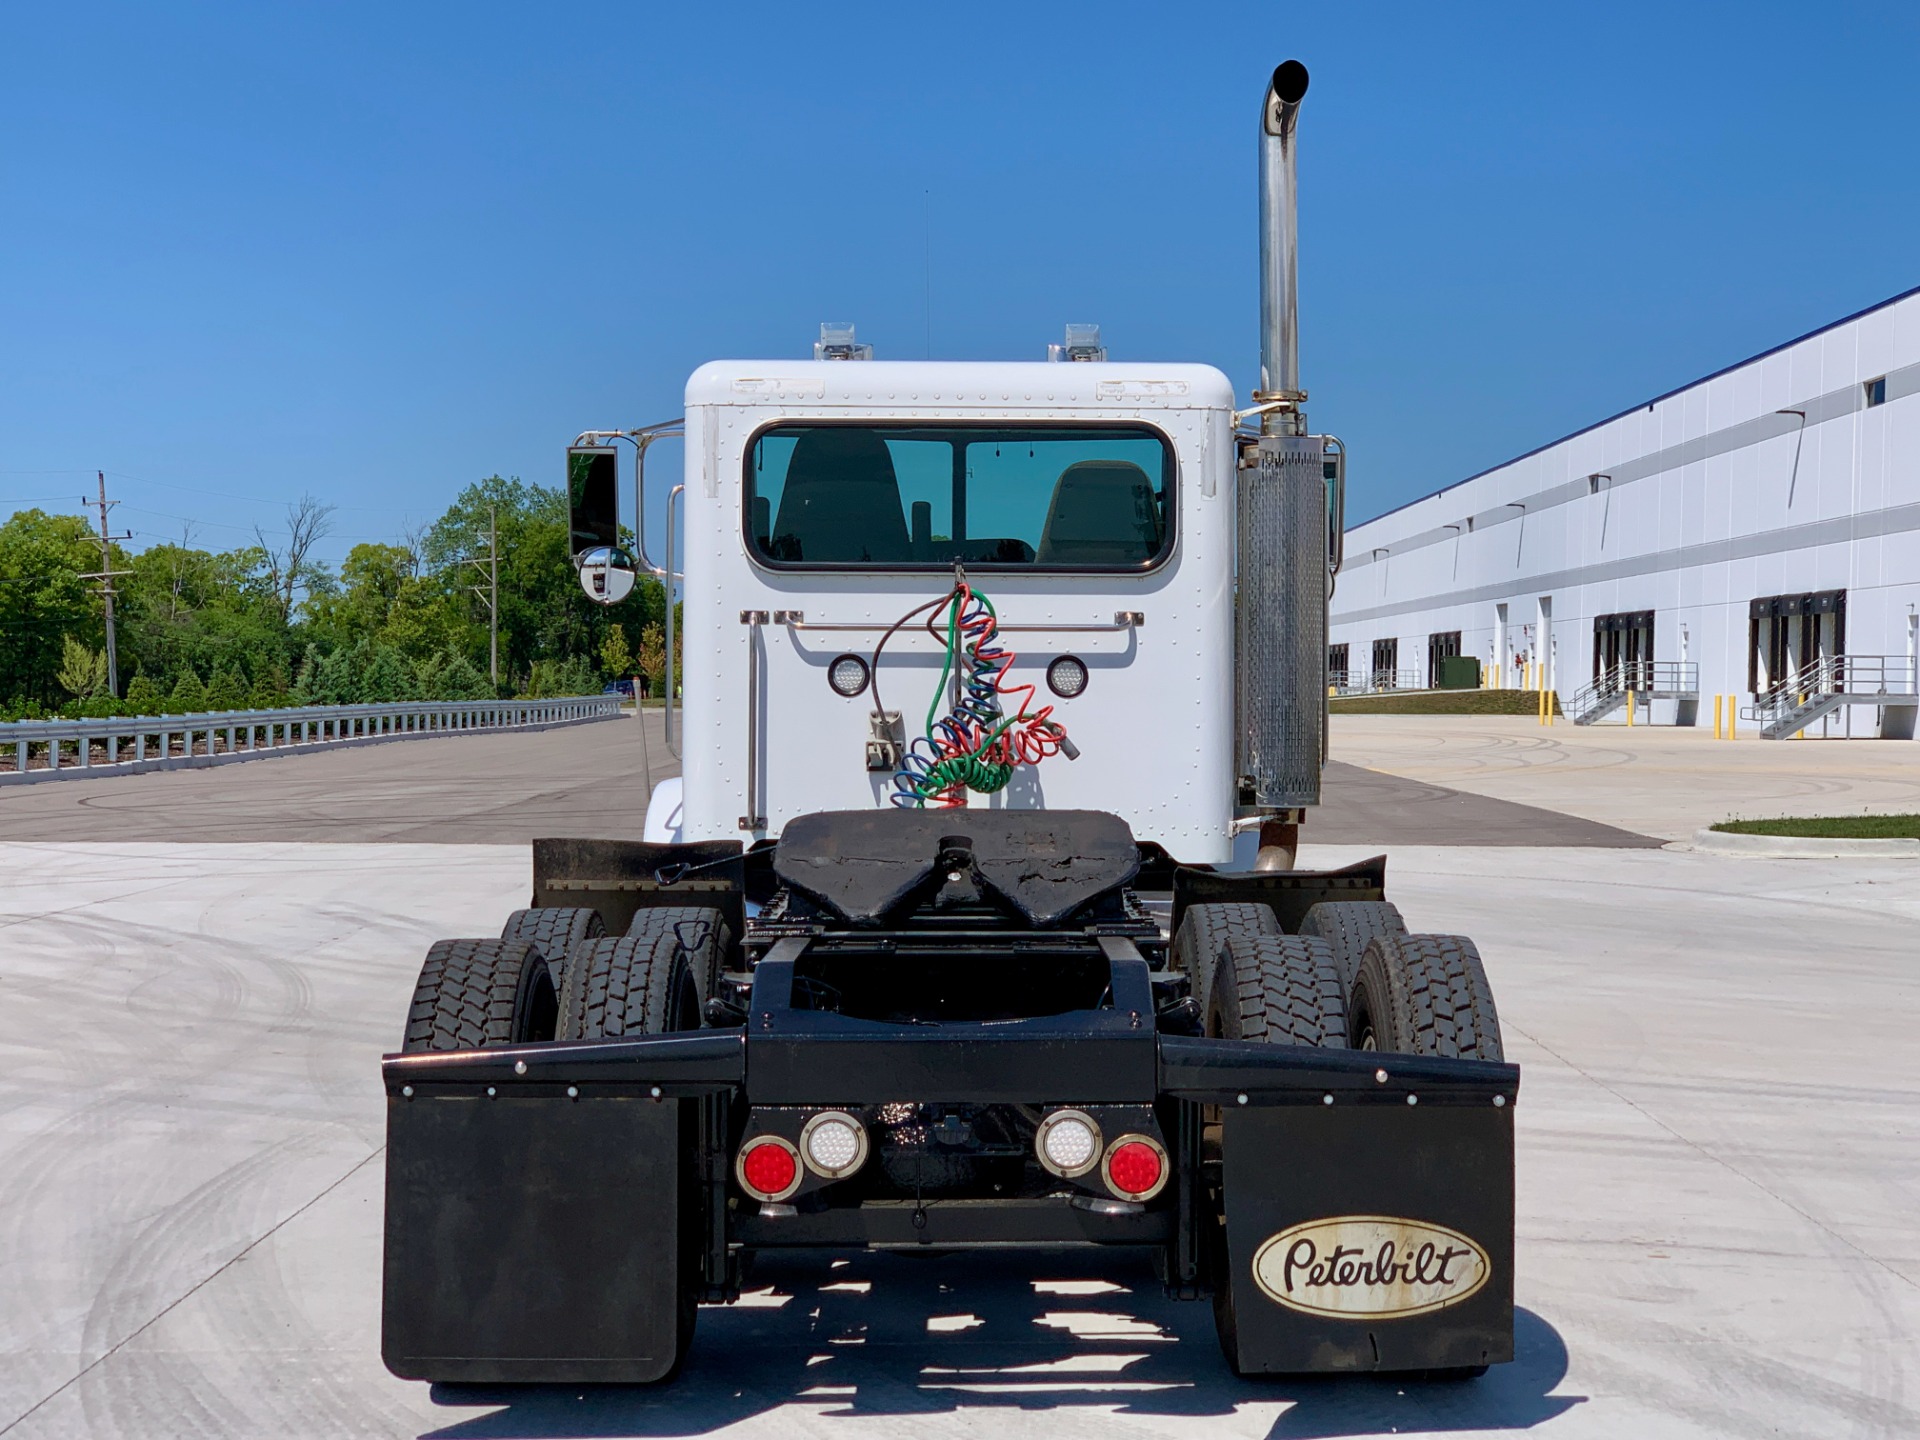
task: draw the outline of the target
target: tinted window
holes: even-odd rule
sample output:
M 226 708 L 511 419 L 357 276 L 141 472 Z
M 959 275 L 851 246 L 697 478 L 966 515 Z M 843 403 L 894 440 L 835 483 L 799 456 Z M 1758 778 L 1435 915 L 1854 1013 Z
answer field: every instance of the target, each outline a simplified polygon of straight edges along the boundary
M 1140 425 L 926 426 L 819 424 L 782 424 L 761 433 L 747 457 L 748 540 L 761 558 L 775 565 L 889 568 L 1001 565 L 1053 569 L 1142 569 L 1161 558 L 1170 547 L 1172 448 L 1155 432 Z

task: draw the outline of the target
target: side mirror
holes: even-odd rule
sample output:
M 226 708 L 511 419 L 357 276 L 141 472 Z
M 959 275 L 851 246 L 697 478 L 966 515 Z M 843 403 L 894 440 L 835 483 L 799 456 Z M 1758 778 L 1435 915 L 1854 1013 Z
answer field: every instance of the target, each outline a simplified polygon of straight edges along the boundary
M 631 554 L 618 546 L 598 545 L 581 552 L 577 558 L 579 578 L 583 590 L 589 599 L 600 605 L 612 605 L 621 602 L 633 591 L 637 577 L 637 566 Z
M 595 547 L 618 548 L 617 453 L 613 447 L 570 447 L 567 456 L 567 486 L 570 528 L 569 553 L 577 557 Z

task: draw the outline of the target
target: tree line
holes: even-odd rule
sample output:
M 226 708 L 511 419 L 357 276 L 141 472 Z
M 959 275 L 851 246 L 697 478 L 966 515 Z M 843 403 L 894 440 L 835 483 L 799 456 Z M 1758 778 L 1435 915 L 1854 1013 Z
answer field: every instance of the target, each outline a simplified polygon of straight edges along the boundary
M 103 569 L 100 541 L 85 518 L 21 510 L 0 525 L 0 719 L 158 714 L 301 705 L 597 694 L 608 679 L 634 677 L 657 692 L 664 667 L 664 589 L 648 576 L 621 605 L 601 608 L 582 594 L 569 561 L 566 498 L 562 490 L 495 475 L 465 488 L 440 518 L 399 543 L 356 543 L 336 570 L 313 556 L 331 530 L 331 508 L 308 497 L 289 509 L 285 532 L 256 531 L 255 543 L 224 552 L 196 548 L 189 537 L 132 551 L 113 543 L 104 569 L 115 571 L 117 687 L 109 685 L 103 604 L 95 574 Z M 489 676 L 489 546 L 497 532 L 499 685 Z

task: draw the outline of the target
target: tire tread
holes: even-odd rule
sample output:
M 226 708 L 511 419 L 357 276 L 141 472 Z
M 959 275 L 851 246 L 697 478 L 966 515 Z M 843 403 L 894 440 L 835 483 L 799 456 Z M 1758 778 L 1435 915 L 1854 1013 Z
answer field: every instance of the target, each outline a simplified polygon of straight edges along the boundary
M 541 986 L 551 993 L 552 979 L 546 958 L 526 940 L 452 939 L 435 942 L 429 950 L 416 985 L 403 1038 L 403 1050 L 411 1052 L 464 1050 L 518 1044 L 540 1037 L 531 1032 L 538 1017 Z
M 1231 936 L 1224 945 L 1215 978 L 1213 998 L 1219 1029 L 1223 1037 L 1274 1044 L 1344 1049 L 1346 1042 L 1345 990 L 1329 945 L 1323 938 L 1281 935 Z

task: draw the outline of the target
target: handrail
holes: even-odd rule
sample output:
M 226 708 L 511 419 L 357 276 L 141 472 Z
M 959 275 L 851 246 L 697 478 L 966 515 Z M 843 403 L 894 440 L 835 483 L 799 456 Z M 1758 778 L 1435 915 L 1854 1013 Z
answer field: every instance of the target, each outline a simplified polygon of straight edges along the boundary
M 1620 662 L 1604 670 L 1589 683 L 1575 691 L 1564 704 L 1568 712 L 1578 712 L 1591 705 L 1628 691 L 1673 694 L 1698 694 L 1698 668 L 1697 662 L 1662 660 L 1631 660 Z
M 1349 667 L 1346 682 L 1335 680 L 1330 682 L 1337 695 L 1360 695 L 1410 690 L 1421 691 L 1428 688 L 1421 671 L 1417 668 L 1371 671 Z
M 1825 695 L 1854 695 L 1908 697 L 1916 694 L 1915 663 L 1904 656 L 1846 654 L 1821 656 L 1802 666 L 1794 675 L 1779 680 L 1759 695 L 1743 717 L 1769 723 L 1782 719 L 1804 704 Z
M 542 699 L 388 702 L 162 715 L 0 722 L 0 784 L 60 775 L 107 771 L 129 772 L 164 765 L 207 764 L 333 744 L 478 730 L 566 724 L 612 717 L 622 712 L 620 696 L 595 695 Z M 105 761 L 96 765 L 91 756 L 96 742 L 103 742 Z M 63 763 L 62 750 L 75 747 L 76 757 Z M 131 744 L 132 759 L 121 759 L 121 747 Z M 149 736 L 158 741 L 149 755 Z
M 1050 623 L 998 624 L 998 633 L 1109 633 L 1122 632 L 1144 627 L 1145 613 L 1136 611 L 1116 611 L 1112 623 Z M 774 610 L 771 616 L 772 623 L 801 632 L 885 633 L 897 629 L 898 625 L 888 622 L 824 622 L 807 620 L 803 610 Z

